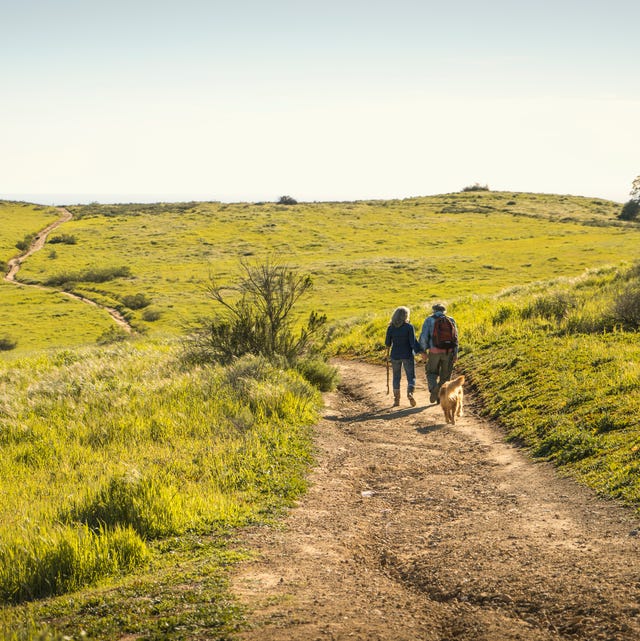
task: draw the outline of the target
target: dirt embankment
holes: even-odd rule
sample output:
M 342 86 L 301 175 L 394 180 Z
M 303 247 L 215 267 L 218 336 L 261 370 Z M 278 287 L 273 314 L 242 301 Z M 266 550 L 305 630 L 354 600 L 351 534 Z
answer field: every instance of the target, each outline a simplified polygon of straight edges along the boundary
M 44 286 L 22 283 L 16 280 L 16 276 L 23 262 L 32 255 L 43 248 L 49 235 L 57 228 L 61 225 L 71 220 L 73 217 L 72 213 L 65 208 L 60 207 L 61 217 L 39 232 L 35 237 L 27 250 L 20 255 L 11 259 L 7 262 L 8 270 L 4 277 L 5 280 L 14 284 L 24 286 L 35 287 L 39 289 L 47 290 L 51 289 Z M 61 294 L 89 305 L 103 309 L 111 316 L 115 323 L 128 333 L 132 333 L 132 327 L 122 314 L 117 310 L 111 307 L 103 306 L 88 298 L 71 292 L 62 291 Z
M 318 466 L 312 474 L 310 491 L 288 515 L 281 529 L 255 528 L 246 533 L 247 544 L 258 551 L 258 557 L 234 574 L 233 589 L 248 609 L 249 628 L 237 637 L 246 641 L 335 639 L 473 641 L 545 640 L 636 641 L 640 638 L 640 523 L 637 514 L 560 477 L 548 464 L 531 462 L 521 450 L 504 443 L 500 430 L 468 411 L 456 426 L 445 426 L 440 406 L 430 405 L 424 385 L 417 391 L 418 407 L 392 410 L 390 397 L 385 395 L 384 368 L 358 363 L 341 363 L 343 382 L 338 392 L 327 395 L 325 416 L 317 429 Z

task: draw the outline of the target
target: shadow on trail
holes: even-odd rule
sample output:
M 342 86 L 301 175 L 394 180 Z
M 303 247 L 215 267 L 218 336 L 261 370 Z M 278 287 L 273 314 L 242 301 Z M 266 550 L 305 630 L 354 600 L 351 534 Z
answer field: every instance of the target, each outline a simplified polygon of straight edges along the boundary
M 416 428 L 416 432 L 420 434 L 427 435 L 440 430 L 446 427 L 446 424 L 442 423 L 437 423 L 439 424 L 435 424 Z
M 400 419 L 423 412 L 428 407 L 419 407 L 396 410 L 392 408 L 385 408 L 378 410 L 352 415 L 339 416 L 335 415 L 330 415 L 323 417 L 327 420 L 344 423 L 364 422 L 370 420 L 383 420 L 388 421 Z

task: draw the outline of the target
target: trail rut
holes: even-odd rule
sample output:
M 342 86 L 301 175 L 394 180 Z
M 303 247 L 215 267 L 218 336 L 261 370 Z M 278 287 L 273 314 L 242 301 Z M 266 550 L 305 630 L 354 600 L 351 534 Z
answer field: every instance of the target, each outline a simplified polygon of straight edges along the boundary
M 287 515 L 281 528 L 257 527 L 246 531 L 245 542 L 258 556 L 234 574 L 232 588 L 247 610 L 248 627 L 237 637 L 245 641 L 334 639 L 455 641 L 566 640 L 637 641 L 640 637 L 640 522 L 637 514 L 562 477 L 548 464 L 532 462 L 524 452 L 504 442 L 501 431 L 469 410 L 456 426 L 445 425 L 440 407 L 429 403 L 424 385 L 417 390 L 418 407 L 391 409 L 382 367 L 354 362 L 340 362 L 343 381 L 338 391 L 327 395 L 324 418 L 316 428 L 317 466 L 312 473 L 310 490 Z

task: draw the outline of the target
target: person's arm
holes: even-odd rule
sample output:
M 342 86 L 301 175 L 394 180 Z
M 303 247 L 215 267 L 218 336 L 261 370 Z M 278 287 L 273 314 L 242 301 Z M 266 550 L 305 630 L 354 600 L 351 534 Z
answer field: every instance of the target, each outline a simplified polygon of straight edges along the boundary
M 427 362 L 427 353 L 429 346 L 429 317 L 426 318 L 422 326 L 421 333 L 419 339 L 419 343 L 422 348 L 421 357 L 423 362 Z
M 453 353 L 453 362 L 454 364 L 457 360 L 458 356 L 459 344 L 459 335 L 457 326 L 454 319 L 452 317 L 451 320 L 456 330 L 456 343 L 452 353 Z
M 416 338 L 415 329 L 413 325 L 409 323 L 409 340 L 412 351 L 415 355 L 425 352 L 419 341 Z
M 430 318 L 432 317 L 427 317 L 424 322 L 422 326 L 421 333 L 419 338 L 419 342 L 421 346 L 425 352 L 429 349 L 430 345 Z

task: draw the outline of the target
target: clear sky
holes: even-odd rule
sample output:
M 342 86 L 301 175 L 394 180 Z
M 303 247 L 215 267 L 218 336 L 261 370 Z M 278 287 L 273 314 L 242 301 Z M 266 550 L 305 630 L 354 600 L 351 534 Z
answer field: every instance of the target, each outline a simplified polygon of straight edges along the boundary
M 457 191 L 476 182 L 501 190 L 572 194 L 627 201 L 633 178 L 640 173 L 639 0 L 315 0 L 0 0 L 0 197 L 57 203 L 175 200 L 272 201 L 285 194 L 301 200 L 346 200 L 408 197 Z

